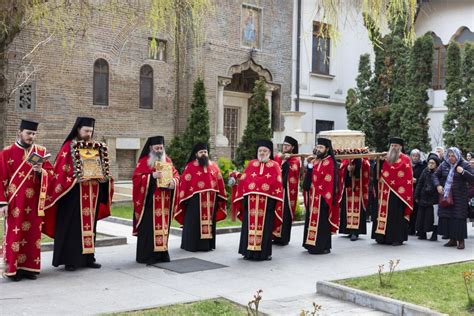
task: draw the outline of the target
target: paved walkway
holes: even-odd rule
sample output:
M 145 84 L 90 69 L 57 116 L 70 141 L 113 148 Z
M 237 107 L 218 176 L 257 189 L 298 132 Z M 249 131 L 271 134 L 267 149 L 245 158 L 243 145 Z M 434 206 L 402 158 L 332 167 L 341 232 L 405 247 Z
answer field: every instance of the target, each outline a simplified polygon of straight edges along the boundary
M 19 314 L 50 315 L 71 314 L 92 314 L 139 309 L 222 296 L 246 305 L 258 288 L 263 290 L 261 310 L 274 315 L 298 315 L 302 309 L 311 310 L 313 301 L 323 306 L 321 315 L 384 315 L 382 313 L 315 294 L 316 281 L 339 279 L 376 273 L 378 264 L 386 263 L 391 259 L 400 259 L 400 269 L 447 263 L 474 259 L 474 229 L 469 225 L 469 238 L 463 251 L 442 246 L 443 241 L 436 242 L 420 241 L 412 237 L 406 245 L 399 247 L 377 245 L 366 237 L 354 243 L 341 236 L 333 236 L 333 250 L 330 255 L 316 256 L 310 255 L 301 247 L 302 227 L 294 227 L 290 246 L 274 248 L 272 261 L 258 262 L 243 261 L 237 253 L 239 234 L 217 235 L 217 249 L 209 253 L 190 253 L 180 249 L 180 237 L 171 236 L 169 244 L 172 259 L 195 257 L 229 266 L 221 269 L 183 274 L 179 274 L 166 270 L 135 263 L 135 240 L 130 235 L 130 227 L 100 221 L 99 232 L 129 235 L 131 244 L 97 249 L 96 259 L 104 266 L 101 270 L 82 269 L 72 273 L 51 266 L 52 252 L 42 253 L 43 270 L 37 282 L 26 280 L 16 283 L 0 278 L 0 315 Z

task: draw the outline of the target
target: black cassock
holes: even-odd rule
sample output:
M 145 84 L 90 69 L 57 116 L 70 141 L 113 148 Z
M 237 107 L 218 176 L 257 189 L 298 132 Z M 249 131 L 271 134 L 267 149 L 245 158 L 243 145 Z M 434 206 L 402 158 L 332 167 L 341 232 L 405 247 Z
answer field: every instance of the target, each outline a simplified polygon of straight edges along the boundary
M 332 246 L 331 243 L 331 226 L 329 222 L 329 207 L 323 198 L 321 199 L 319 221 L 317 233 L 316 244 L 315 246 L 305 244 L 308 232 L 309 221 L 310 213 L 310 206 L 309 208 L 310 199 L 309 194 L 312 183 L 312 175 L 313 169 L 307 168 L 307 169 L 303 184 L 303 188 L 304 194 L 308 194 L 308 198 L 306 201 L 307 205 L 305 205 L 306 210 L 305 213 L 305 222 L 303 240 L 303 247 L 308 250 L 309 254 L 320 254 L 329 253 Z
M 291 212 L 289 204 L 288 194 L 285 194 L 284 199 L 283 217 L 283 221 L 281 231 L 281 237 L 274 238 L 274 243 L 280 245 L 287 245 L 290 241 L 291 235 L 292 221 Z M 285 192 L 288 192 L 288 176 L 290 164 L 286 161 L 282 166 L 282 180 L 285 186 Z
M 273 227 L 274 223 L 275 213 L 276 200 L 268 197 L 267 202 L 263 232 L 261 247 L 261 251 L 257 251 L 247 250 L 248 246 L 248 196 L 245 196 L 243 202 L 242 225 L 241 233 L 240 237 L 239 254 L 243 255 L 245 259 L 258 261 L 271 259 L 272 253 L 272 249 Z
M 57 208 L 53 258 L 53 266 L 66 265 L 71 265 L 77 267 L 82 267 L 95 262 L 94 254 L 82 254 L 81 210 L 80 207 L 80 185 L 78 182 L 65 196 L 58 200 Z M 108 200 L 109 182 L 104 183 L 99 183 L 99 188 L 97 206 L 95 211 L 94 234 L 94 243 L 96 238 L 97 217 L 100 203 L 107 204 Z
M 147 193 L 143 217 L 140 224 L 137 228 L 137 240 L 136 261 L 139 263 L 154 264 L 158 262 L 169 262 L 170 260 L 169 251 L 154 252 L 154 238 L 153 215 L 153 195 L 156 189 L 156 181 L 150 177 L 149 189 Z M 169 233 L 172 217 L 170 213 L 168 225 L 168 235 Z M 173 210 L 173 201 L 170 205 L 170 210 Z M 171 190 L 171 198 L 173 195 L 173 190 Z
M 352 229 L 347 228 L 347 220 L 346 197 L 346 193 L 344 189 L 340 206 L 341 212 L 339 229 L 339 233 L 344 234 L 354 234 L 358 235 L 367 233 L 366 222 L 366 210 L 362 204 L 361 205 L 359 224 L 359 227 L 356 229 Z M 344 182 L 345 180 L 345 187 L 350 187 L 352 184 L 352 180 L 348 171 L 346 171 L 345 177 Z M 354 174 L 361 175 L 360 167 L 356 167 L 356 170 L 354 170 Z M 363 190 L 360 187 L 359 190 Z M 360 180 L 355 180 L 358 182 Z M 357 168 L 359 169 L 357 172 Z
M 195 194 L 187 201 L 182 203 L 186 203 L 184 215 L 184 222 L 183 226 L 181 248 L 185 250 L 193 252 L 200 251 L 210 251 L 215 249 L 216 231 L 216 220 L 217 204 L 218 200 L 217 195 L 214 207 L 212 224 L 212 239 L 201 239 L 200 224 L 200 194 Z
M 408 221 L 404 217 L 404 211 L 406 204 L 391 191 L 390 191 L 388 207 L 388 215 L 387 219 L 385 235 L 375 233 L 377 225 L 377 217 L 378 213 L 376 211 L 374 220 L 372 226 L 372 239 L 375 239 L 377 243 L 384 244 L 401 243 L 408 240 Z

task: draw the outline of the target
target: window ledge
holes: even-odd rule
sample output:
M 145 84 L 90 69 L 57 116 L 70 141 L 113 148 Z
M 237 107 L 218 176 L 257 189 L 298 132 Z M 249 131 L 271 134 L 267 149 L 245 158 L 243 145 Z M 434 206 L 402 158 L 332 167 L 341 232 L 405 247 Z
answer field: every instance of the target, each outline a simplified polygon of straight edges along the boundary
M 150 58 L 146 58 L 148 59 L 144 59 L 148 62 L 151 62 L 162 63 L 166 64 L 168 62 L 165 60 L 161 60 Z
M 328 79 L 334 79 L 335 77 L 335 75 L 325 74 L 310 72 L 310 75 L 313 77 Z

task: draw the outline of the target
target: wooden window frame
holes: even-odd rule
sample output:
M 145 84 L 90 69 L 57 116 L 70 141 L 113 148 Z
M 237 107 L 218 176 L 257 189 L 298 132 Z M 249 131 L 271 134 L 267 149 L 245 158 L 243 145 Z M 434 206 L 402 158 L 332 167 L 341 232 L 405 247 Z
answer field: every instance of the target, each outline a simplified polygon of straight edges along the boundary
M 109 64 L 106 59 L 101 58 L 99 58 L 95 60 L 93 67 L 93 104 L 95 105 L 104 106 L 108 106 L 109 104 L 109 88 L 110 72 L 110 68 Z M 105 98 L 105 102 L 102 103 L 96 102 L 96 74 L 102 74 L 104 73 L 108 76 L 106 76 Z M 96 70 L 96 64 L 101 61 L 105 62 L 105 64 L 107 67 L 107 71 L 105 72 L 100 72 Z
M 311 72 L 315 74 L 330 75 L 330 71 L 331 45 L 331 39 L 329 35 L 329 31 L 330 25 L 316 21 L 313 22 L 312 39 L 312 53 L 311 68 Z M 324 48 L 325 58 L 324 62 L 328 61 L 324 68 L 328 71 L 322 71 L 319 63 L 320 57 L 320 53 L 321 55 L 324 49 L 320 48 L 314 49 L 314 43 L 315 39 L 322 39 L 326 41 L 326 47 Z M 320 30 L 323 25 L 323 31 Z M 314 60 L 317 60 L 316 64 L 315 65 Z
M 140 67 L 139 82 L 139 108 L 142 109 L 153 109 L 154 91 L 154 71 L 153 69 L 150 65 L 146 64 Z M 151 103 L 148 107 L 148 105 L 145 106 L 143 103 L 142 96 L 142 79 L 151 79 Z M 144 77 L 146 76 L 142 74 L 142 72 L 145 68 L 149 68 L 151 72 L 151 76 L 149 77 Z

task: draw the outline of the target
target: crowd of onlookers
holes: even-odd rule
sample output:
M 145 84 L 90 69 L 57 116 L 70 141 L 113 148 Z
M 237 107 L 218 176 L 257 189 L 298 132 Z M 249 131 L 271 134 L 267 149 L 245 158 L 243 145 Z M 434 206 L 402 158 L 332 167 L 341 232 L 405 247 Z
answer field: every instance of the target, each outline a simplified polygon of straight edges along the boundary
M 413 149 L 410 153 L 412 163 L 415 188 L 415 207 L 410 219 L 409 235 L 417 235 L 419 239 L 427 239 L 427 233 L 432 232 L 429 240 L 436 241 L 439 235 L 448 240 L 443 246 L 450 247 L 457 247 L 457 249 L 464 249 L 467 236 L 467 219 L 474 221 L 474 160 L 470 151 L 464 158 L 458 148 L 450 147 L 446 151 L 441 147 L 437 147 L 435 153 L 430 153 L 423 161 L 421 152 L 417 149 Z

